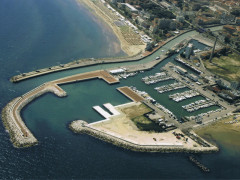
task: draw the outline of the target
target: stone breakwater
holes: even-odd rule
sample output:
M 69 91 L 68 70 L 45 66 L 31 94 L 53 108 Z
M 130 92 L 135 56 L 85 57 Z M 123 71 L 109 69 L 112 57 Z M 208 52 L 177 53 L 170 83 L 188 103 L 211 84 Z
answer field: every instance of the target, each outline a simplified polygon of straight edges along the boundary
M 105 132 L 103 132 L 91 127 L 90 126 L 87 122 L 80 120 L 76 120 L 78 121 L 73 121 L 69 126 L 69 127 L 73 132 L 78 133 L 84 133 L 99 139 L 117 146 L 120 147 L 134 151 L 143 152 L 163 152 L 168 153 L 173 152 L 177 152 L 198 153 L 206 153 L 217 152 L 218 148 L 214 146 L 210 145 L 210 147 L 201 147 L 187 148 L 181 145 L 142 145 L 136 144 L 120 138 L 116 137 Z
M 2 117 L 3 123 L 10 135 L 10 138 L 14 146 L 19 148 L 22 147 L 27 147 L 32 146 L 38 143 L 37 139 L 34 136 L 28 128 L 27 128 L 20 115 L 22 108 L 36 98 L 48 92 L 51 92 L 55 94 L 60 97 L 66 96 L 66 92 L 61 89 L 61 88 L 54 84 L 44 84 L 40 86 L 27 93 L 20 97 L 16 98 L 7 104 L 5 108 L 2 111 Z

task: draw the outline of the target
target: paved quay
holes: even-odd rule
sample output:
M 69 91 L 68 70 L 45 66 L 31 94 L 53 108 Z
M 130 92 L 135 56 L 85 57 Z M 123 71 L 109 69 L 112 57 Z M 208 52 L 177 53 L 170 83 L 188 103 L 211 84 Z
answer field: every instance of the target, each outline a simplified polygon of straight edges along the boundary
M 130 99 L 136 102 L 139 102 L 144 100 L 144 98 L 139 95 L 131 89 L 129 87 L 125 86 L 126 87 L 121 87 L 116 89 L 119 91 Z

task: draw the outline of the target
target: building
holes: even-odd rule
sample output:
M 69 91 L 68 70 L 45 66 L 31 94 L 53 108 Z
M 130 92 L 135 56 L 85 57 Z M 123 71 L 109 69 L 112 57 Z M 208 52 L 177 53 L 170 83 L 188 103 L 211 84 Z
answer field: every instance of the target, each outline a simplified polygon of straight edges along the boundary
M 122 3 L 122 5 L 124 5 L 126 9 L 133 13 L 138 13 L 138 10 L 134 7 L 131 5 L 127 3 Z
M 185 54 L 186 58 L 189 59 L 190 59 L 190 57 L 193 53 L 193 44 L 189 43 L 186 49 Z

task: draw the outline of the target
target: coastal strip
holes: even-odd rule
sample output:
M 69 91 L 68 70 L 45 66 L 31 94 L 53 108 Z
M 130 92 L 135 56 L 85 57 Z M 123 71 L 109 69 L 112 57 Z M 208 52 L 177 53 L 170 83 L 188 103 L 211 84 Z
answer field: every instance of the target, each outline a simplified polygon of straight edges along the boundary
M 119 40 L 121 45 L 121 49 L 129 56 L 131 56 L 135 55 L 144 51 L 146 47 L 146 43 L 144 43 L 141 39 L 140 35 L 135 33 L 132 28 L 125 24 L 120 25 L 122 26 L 117 26 L 115 22 L 119 22 L 119 18 L 121 17 L 116 15 L 117 13 L 110 10 L 103 2 L 99 0 L 95 1 L 89 0 L 77 0 L 78 2 L 87 6 L 96 17 L 98 17 L 106 23 L 112 30 Z M 125 28 L 129 30 L 125 31 L 124 30 Z M 131 35 L 130 40 L 129 39 L 129 35 L 130 37 Z
M 68 70 L 72 69 L 85 67 L 98 65 L 101 64 L 109 64 L 125 62 L 139 61 L 157 52 L 161 47 L 174 40 L 180 36 L 184 34 L 192 32 L 194 30 L 187 30 L 189 31 L 184 31 L 178 34 L 173 37 L 169 38 L 166 40 L 161 42 L 160 45 L 151 52 L 139 53 L 133 56 L 121 57 L 101 58 L 94 58 L 80 59 L 72 61 L 68 63 L 41 69 L 25 73 L 22 73 L 18 75 L 14 76 L 10 78 L 10 81 L 14 83 L 22 81 L 28 79 L 56 72 Z M 164 56 L 165 58 L 168 56 Z
M 76 82 L 89 79 L 98 78 L 103 80 L 110 84 L 118 83 L 120 81 L 115 78 L 105 71 L 101 70 L 102 71 L 94 71 L 92 72 L 79 74 L 63 78 L 58 80 L 45 83 L 28 92 L 20 97 L 16 98 L 10 102 L 3 108 L 2 113 L 2 117 L 3 123 L 10 134 L 10 138 L 12 142 L 15 147 L 28 147 L 34 145 L 38 143 L 38 141 L 27 127 L 21 117 L 21 110 L 28 104 L 35 99 L 44 94 L 49 92 L 53 93 L 59 97 L 63 97 L 68 94 L 57 85 Z
M 69 127 L 73 132 L 82 134 L 84 133 L 89 135 L 106 142 L 110 143 L 119 147 L 120 147 L 134 151 L 143 152 L 163 152 L 168 153 L 173 152 L 177 152 L 198 153 L 206 153 L 217 152 L 218 148 L 214 146 L 210 145 L 209 147 L 200 147 L 188 148 L 181 145 L 170 145 L 172 144 L 166 145 L 168 144 L 160 145 L 142 145 L 131 142 L 119 137 L 110 134 L 102 131 L 96 130 L 98 129 L 91 127 L 87 122 L 80 120 L 76 120 L 78 121 L 73 121 L 69 126 Z

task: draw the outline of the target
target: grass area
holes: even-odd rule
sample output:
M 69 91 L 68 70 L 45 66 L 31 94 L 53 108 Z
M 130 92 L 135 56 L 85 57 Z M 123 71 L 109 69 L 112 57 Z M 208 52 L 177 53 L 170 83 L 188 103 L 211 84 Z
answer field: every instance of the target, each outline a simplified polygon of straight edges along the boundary
M 152 111 L 152 109 L 145 105 L 143 104 L 139 104 L 141 105 L 137 105 L 122 109 L 122 113 L 123 111 L 130 119 L 135 118 L 135 117 L 140 116 L 144 114 L 148 113 Z
M 132 106 L 127 108 L 122 109 L 122 110 L 134 123 L 138 128 L 139 129 L 143 131 L 156 131 L 160 132 L 163 131 L 162 128 L 158 127 L 160 126 L 143 115 L 152 111 L 152 109 L 147 106 L 143 104 L 139 104 L 141 105 Z
M 162 132 L 163 130 L 159 125 L 145 117 L 146 116 L 141 115 L 143 116 L 139 116 L 131 119 L 135 124 L 138 128 L 139 129 L 143 131 L 153 131 Z
M 213 64 L 212 64 L 208 61 L 204 61 L 204 64 L 206 68 L 215 74 L 227 80 L 232 81 L 236 81 L 240 80 L 240 56 L 235 53 L 233 53 L 226 56 L 216 57 L 212 59 Z

